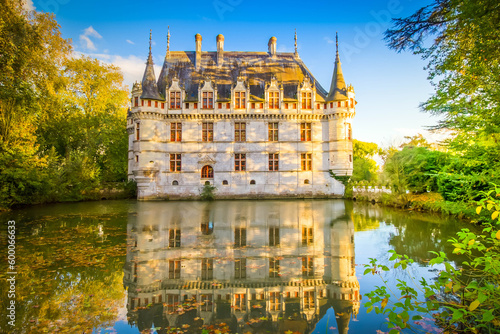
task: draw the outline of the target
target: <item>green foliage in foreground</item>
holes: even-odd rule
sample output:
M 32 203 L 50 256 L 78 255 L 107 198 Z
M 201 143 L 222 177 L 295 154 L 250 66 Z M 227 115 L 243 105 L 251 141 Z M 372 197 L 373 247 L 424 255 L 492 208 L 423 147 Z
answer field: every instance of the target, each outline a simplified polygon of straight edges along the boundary
M 369 301 L 364 304 L 369 310 L 366 311 L 386 314 L 389 320 L 388 325 L 391 329 L 390 333 L 398 333 L 403 329 L 419 329 L 419 320 L 426 316 L 434 317 L 436 324 L 448 333 L 500 333 L 500 327 L 500 239 L 500 224 L 498 219 L 500 211 L 500 187 L 484 194 L 476 211 L 478 215 L 484 210 L 488 212 L 488 220 L 482 223 L 482 233 L 475 233 L 468 229 L 463 229 L 457 233 L 457 238 L 453 238 L 448 241 L 455 254 L 465 255 L 468 259 L 455 268 L 450 264 L 444 252 L 432 252 L 435 256 L 429 263 L 433 265 L 444 265 L 435 282 L 429 283 L 423 278 L 417 283 L 407 267 L 414 262 L 406 255 L 400 255 L 393 251 L 390 260 L 394 261 L 393 269 L 400 267 L 406 271 L 411 281 L 398 280 L 397 291 L 391 291 L 381 275 L 381 271 L 391 271 L 389 267 L 378 264 L 377 259 L 371 259 L 370 265 L 365 265 L 364 274 L 376 274 L 380 276 L 384 284 L 367 294 Z

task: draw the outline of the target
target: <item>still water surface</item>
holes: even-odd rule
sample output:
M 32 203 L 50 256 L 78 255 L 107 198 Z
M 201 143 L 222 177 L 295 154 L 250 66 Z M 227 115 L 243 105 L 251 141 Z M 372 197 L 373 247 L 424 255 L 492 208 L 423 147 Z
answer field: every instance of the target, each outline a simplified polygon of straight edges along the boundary
M 382 283 L 378 276 L 363 276 L 364 266 L 372 256 L 388 264 L 387 250 L 393 249 L 414 258 L 417 263 L 409 269 L 414 276 L 432 279 L 438 269 L 427 267 L 430 251 L 444 251 L 453 259 L 445 242 L 464 225 L 458 221 L 438 216 L 395 210 L 341 200 L 287 200 L 278 201 L 156 202 L 112 201 L 48 205 L 1 214 L 2 221 L 15 219 L 17 230 L 16 328 L 14 332 L 4 316 L 0 320 L 0 332 L 31 333 L 339 333 L 374 333 L 387 330 L 384 317 L 367 312 L 362 304 L 367 299 L 363 295 Z M 2 311 L 8 306 L 5 263 L 3 259 L 0 280 Z M 409 279 L 404 272 L 394 271 L 386 278 L 391 286 L 398 279 Z M 1 250 L 6 250 L 6 225 L 2 224 Z

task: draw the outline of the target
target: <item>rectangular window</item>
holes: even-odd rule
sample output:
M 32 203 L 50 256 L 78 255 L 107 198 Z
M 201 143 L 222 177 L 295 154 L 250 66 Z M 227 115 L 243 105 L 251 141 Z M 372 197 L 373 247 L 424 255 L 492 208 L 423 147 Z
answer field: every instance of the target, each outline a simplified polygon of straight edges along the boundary
M 213 92 L 203 92 L 202 95 L 203 109 L 213 109 Z
M 198 103 L 194 103 L 194 109 L 198 109 Z
M 185 103 L 185 108 L 188 109 L 189 109 L 189 103 Z
M 302 92 L 302 109 L 312 109 L 312 93 L 310 92 Z
M 209 280 L 213 279 L 213 259 L 204 258 L 206 259 L 202 259 L 202 280 Z
M 303 227 L 302 230 L 302 245 L 305 246 L 309 246 L 313 244 L 313 228 L 307 227 Z
M 153 101 L 149 100 L 147 101 L 148 103 L 148 107 L 151 107 L 152 103 L 151 102 Z
M 246 277 L 246 258 L 237 258 L 234 260 L 235 266 L 235 273 L 234 277 L 237 279 L 245 279 Z
M 297 103 L 293 103 L 293 109 L 297 109 Z
M 245 109 L 246 107 L 246 105 L 245 92 L 235 92 L 235 109 Z
M 308 171 L 312 170 L 312 154 L 310 153 L 302 153 L 301 156 L 301 170 L 304 171 Z
M 263 103 L 260 103 L 259 105 L 260 109 L 263 109 Z
M 170 109 L 180 109 L 181 101 L 181 92 L 170 92 Z
M 234 236 L 235 234 L 234 243 L 234 247 L 242 247 L 246 246 L 246 228 L 235 228 L 235 231 Z
M 244 122 L 235 122 L 235 141 L 240 142 L 246 141 L 246 123 Z
M 144 100 L 141 100 L 141 106 L 144 106 Z
M 165 104 L 163 101 L 161 104 L 161 109 L 164 109 L 165 108 Z
M 213 299 L 213 295 L 211 294 L 205 294 L 200 296 L 201 300 L 201 304 L 200 305 L 201 311 L 208 311 L 208 312 L 212 311 Z
M 339 100 L 337 103 L 337 107 L 341 107 L 341 103 Z
M 158 101 L 155 101 L 155 108 L 158 108 Z
M 277 153 L 270 153 L 269 156 L 269 171 L 278 171 L 279 169 L 279 154 Z
M 287 103 L 285 103 L 285 108 L 283 108 L 287 110 L 289 105 L 288 103 Z
M 140 123 L 136 123 L 136 140 L 140 140 Z
M 202 123 L 202 141 L 207 142 L 212 142 L 213 140 L 213 123 L 211 122 L 206 122 Z
M 311 141 L 311 133 L 312 123 L 301 123 L 300 126 L 300 137 L 301 141 Z
M 280 268 L 279 264 L 279 260 L 276 258 L 269 258 L 269 277 L 272 278 L 276 278 L 280 276 L 279 270 Z
M 170 140 L 172 141 L 176 141 L 180 142 L 182 139 L 182 123 L 170 123 L 170 133 L 171 137 Z
M 279 292 L 270 292 L 269 296 L 270 308 L 271 311 L 277 311 L 281 310 L 281 293 Z
M 269 92 L 269 109 L 279 109 L 279 103 L 280 93 L 278 92 Z
M 246 169 L 246 154 L 236 153 L 234 155 L 235 167 L 235 171 L 245 171 Z
M 231 107 L 230 108 L 230 103 L 226 103 L 226 109 L 230 109 Z
M 304 291 L 304 307 L 305 309 L 309 309 L 314 308 L 314 291 Z
M 218 103 L 218 109 L 222 109 L 222 103 Z
M 251 109 L 255 109 L 255 103 L 251 103 Z
M 170 171 L 173 172 L 180 172 L 181 170 L 181 154 L 170 154 Z
M 347 124 L 347 139 L 350 140 L 352 139 L 352 131 L 351 124 Z
M 135 97 L 134 100 L 134 106 L 137 107 L 138 107 L 138 97 Z
M 179 260 L 169 260 L 169 279 L 180 279 L 181 263 L 181 261 Z
M 246 311 L 246 294 L 236 294 L 234 295 L 235 301 L 234 306 L 235 310 L 244 311 Z
M 313 267 L 314 269 L 313 262 L 313 258 L 311 257 L 302 257 L 302 276 L 305 277 L 313 277 L 314 275 L 314 274 Z
M 172 248 L 176 248 L 181 247 L 181 233 L 180 229 L 169 229 L 169 247 Z
M 275 122 L 277 123 L 268 123 L 268 140 L 271 141 L 278 141 L 278 125 L 279 123 Z
M 272 227 L 270 228 L 269 229 L 269 246 L 279 246 L 280 244 L 280 231 L 279 227 Z

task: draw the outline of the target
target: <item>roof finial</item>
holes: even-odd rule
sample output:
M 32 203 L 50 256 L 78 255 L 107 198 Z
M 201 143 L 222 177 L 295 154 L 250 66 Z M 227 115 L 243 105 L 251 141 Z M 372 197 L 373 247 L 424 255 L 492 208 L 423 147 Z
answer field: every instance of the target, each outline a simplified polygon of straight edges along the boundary
M 297 54 L 297 37 L 296 28 L 295 31 L 294 42 L 295 50 L 295 54 Z
M 169 57 L 170 49 L 169 51 L 170 37 L 170 33 L 169 26 L 166 28 L 168 28 L 167 39 L 167 57 Z
M 338 45 L 338 32 L 336 32 L 336 55 L 337 59 L 339 58 Z
M 152 37 L 152 29 L 150 29 L 149 45 L 149 53 L 151 53 Z

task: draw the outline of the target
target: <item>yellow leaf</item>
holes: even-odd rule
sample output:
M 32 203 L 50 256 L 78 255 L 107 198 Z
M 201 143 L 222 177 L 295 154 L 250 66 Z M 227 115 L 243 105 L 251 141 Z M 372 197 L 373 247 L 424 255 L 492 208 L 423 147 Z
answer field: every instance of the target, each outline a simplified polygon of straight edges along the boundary
M 490 209 L 494 206 L 492 205 L 494 204 L 490 203 L 488 204 L 487 205 L 487 209 L 490 210 L 492 210 Z
M 492 221 L 493 220 L 497 218 L 499 214 L 499 211 L 494 211 L 491 216 Z
M 479 215 L 482 209 L 481 205 L 480 207 L 479 205 L 476 209 L 476 213 Z
M 476 300 L 472 302 L 469 306 L 469 311 L 473 311 L 478 307 L 480 303 L 479 300 L 476 299 Z
M 472 238 L 468 243 L 469 246 L 473 245 L 475 242 L 474 238 L 473 240 Z
M 381 308 L 384 309 L 388 302 L 388 298 L 384 298 L 381 303 Z
M 496 237 L 498 239 L 500 239 L 500 229 L 498 232 L 497 230 Z

